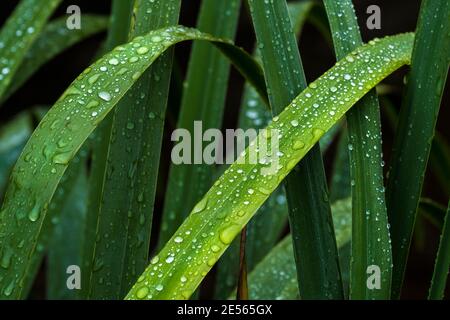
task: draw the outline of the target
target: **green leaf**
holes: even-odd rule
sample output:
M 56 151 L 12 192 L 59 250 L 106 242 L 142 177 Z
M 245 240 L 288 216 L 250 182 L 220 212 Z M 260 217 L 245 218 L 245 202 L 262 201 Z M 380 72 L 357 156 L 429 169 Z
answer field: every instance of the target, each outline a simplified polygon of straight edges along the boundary
M 289 235 L 282 240 L 279 244 L 271 250 L 249 275 L 249 287 L 250 299 L 259 300 L 271 299 L 284 300 L 298 299 L 299 295 L 296 274 L 296 270 L 291 236 Z M 338 201 L 332 205 L 333 221 L 336 234 L 337 245 L 340 250 L 351 240 L 351 198 Z
M 99 126 L 93 134 L 91 165 L 89 180 L 90 187 L 88 196 L 87 207 L 86 228 L 84 234 L 82 258 L 82 274 L 90 275 L 95 265 L 95 261 L 92 261 L 95 254 L 94 249 L 98 237 L 97 226 L 99 209 L 101 205 L 102 195 L 107 162 L 106 162 L 108 154 L 110 137 L 111 137 L 114 113 L 110 113 L 107 117 Z M 121 44 L 127 41 L 130 30 L 134 0 L 112 0 L 110 24 L 108 31 L 108 36 L 104 46 L 104 51 L 108 51 Z M 89 275 L 82 278 L 82 297 L 87 298 L 89 294 L 91 278 Z
M 147 266 L 156 187 L 166 107 L 172 64 L 172 49 L 169 49 L 145 72 L 121 101 L 115 111 L 110 136 L 106 159 L 106 165 L 103 173 L 99 178 L 103 181 L 100 205 L 95 212 L 89 213 L 98 216 L 95 226 L 97 237 L 93 244 L 92 267 L 88 274 L 89 279 L 88 298 L 119 299 L 124 297 L 138 276 Z M 174 0 L 161 2 L 139 1 L 134 4 L 134 18 L 130 37 L 140 36 L 152 30 L 177 24 L 181 0 Z M 103 283 L 108 278 L 109 286 Z
M 348 130 L 344 129 L 341 133 L 337 146 L 337 151 L 333 163 L 333 169 L 330 190 L 330 201 L 332 202 L 352 196 L 351 195 L 350 163 L 348 145 L 349 145 L 348 138 Z
M 438 132 L 436 132 L 432 143 L 430 157 L 429 161 L 431 169 L 434 175 L 438 181 L 444 192 L 448 195 L 450 194 L 450 147 L 447 142 L 442 135 Z
M 15 74 L 25 57 L 28 50 L 39 35 L 47 20 L 62 0 L 50 0 L 45 2 L 38 2 L 34 0 L 22 0 L 8 19 L 0 32 L 0 97 L 2 97 L 10 84 Z
M 247 227 L 246 256 L 247 267 L 250 272 L 254 267 L 270 250 L 279 240 L 282 230 L 287 225 L 287 208 L 285 190 L 281 187 L 275 191 L 258 211 L 254 218 L 250 222 Z M 250 128 L 257 129 L 262 129 L 269 124 L 272 118 L 270 109 L 265 104 L 256 91 L 250 84 L 246 83 L 244 87 L 244 91 L 239 114 L 238 127 L 245 131 Z M 235 286 L 238 277 L 239 265 L 237 259 L 239 255 L 239 241 L 235 240 L 219 261 L 216 278 L 215 297 L 219 299 L 226 299 Z M 293 23 L 296 36 L 299 37 L 306 21 L 310 16 L 311 10 L 318 6 L 317 2 L 311 1 L 289 3 L 288 7 L 290 16 Z M 328 134 L 321 139 L 321 144 L 328 137 L 327 142 L 332 140 L 332 136 Z M 253 56 L 258 57 L 257 49 Z
M 381 125 L 378 98 L 374 89 L 356 106 L 347 114 L 347 120 L 349 143 L 350 172 L 352 191 L 352 206 L 353 216 L 352 247 L 350 294 L 350 299 L 389 299 L 392 273 L 392 258 L 386 205 L 384 195 Z M 351 0 L 324 0 L 330 24 L 337 58 L 341 59 L 362 42 L 356 17 Z M 381 270 L 381 288 L 376 290 L 369 289 L 367 285 L 367 270 L 370 265 L 376 265 Z
M 1 100 L 4 101 L 16 91 L 43 65 L 68 48 L 81 41 L 89 37 L 106 29 L 108 22 L 108 18 L 103 16 L 87 14 L 81 15 L 81 21 L 82 29 L 69 30 L 66 25 L 67 17 L 59 18 L 50 22 L 46 25 L 36 40 L 29 49 L 25 56 L 10 85 Z
M 0 293 L 2 298 L 13 298 L 22 297 L 24 279 L 30 266 L 30 261 L 35 253 L 38 237 L 52 197 L 58 184 L 68 165 L 87 138 L 153 62 L 170 47 L 179 42 L 193 39 L 215 42 L 223 41 L 197 31 L 179 26 L 174 26 L 149 33 L 113 50 L 84 71 L 64 93 L 43 119 L 28 142 L 14 168 L 0 215 L 0 256 L 4 257 L 6 268 L 0 268 Z M 248 67 L 248 69 L 238 69 L 247 77 L 259 78 L 259 73 L 251 73 L 259 68 L 244 51 L 226 42 L 221 42 L 221 51 L 246 63 L 238 63 L 239 68 Z M 122 81 L 115 81 L 119 75 Z
M 189 216 L 168 243 L 152 260 L 149 266 L 129 293 L 126 299 L 169 299 L 173 298 L 188 299 L 204 277 L 237 235 L 273 191 L 320 138 L 360 99 L 378 83 L 393 72 L 410 61 L 414 35 L 409 33 L 373 41 L 367 45 L 360 47 L 315 81 L 287 106 L 259 136 L 259 141 L 267 140 L 267 132 L 274 130 L 282 136 L 278 150 L 284 155 L 278 158 L 270 157 L 262 163 L 246 163 L 245 159 L 254 154 L 260 143 L 252 144 L 221 177 L 194 208 Z M 269 160 L 278 160 L 279 164 L 270 175 L 266 170 L 271 164 Z M 352 82 L 345 79 L 344 74 L 350 75 L 357 83 L 361 82 L 362 86 L 352 86 Z M 368 73 L 369 67 L 374 73 Z
M 411 70 L 402 107 L 400 113 L 398 127 L 395 138 L 387 187 L 387 194 L 386 198 L 391 227 L 393 259 L 392 297 L 399 299 L 418 205 L 421 194 L 424 177 L 441 100 L 445 85 L 449 66 L 450 36 L 450 1 L 442 1 L 424 0 L 421 7 L 413 53 Z
M 87 191 L 88 187 L 85 166 L 81 166 L 80 170 L 77 170 L 77 176 L 70 182 L 74 182 L 71 187 L 68 194 L 64 194 L 64 207 L 60 209 L 60 217 L 53 217 L 52 222 L 55 226 L 48 245 L 47 266 L 47 298 L 53 300 L 58 299 L 66 299 L 71 300 L 80 298 L 80 290 L 68 290 L 67 285 L 67 280 L 70 275 L 67 272 L 69 266 L 80 266 L 82 262 L 82 249 L 84 229 L 85 227 Z M 61 192 L 61 188 L 57 189 Z
M 82 241 L 84 237 L 83 227 L 85 221 L 65 221 L 63 214 L 70 212 L 71 208 L 67 206 L 67 202 L 73 202 L 71 196 L 75 191 L 80 176 L 84 174 L 84 167 L 86 164 L 86 160 L 88 153 L 88 144 L 85 144 L 72 161 L 58 185 L 53 197 L 51 200 L 47 215 L 52 219 L 45 219 L 44 223 L 41 229 L 37 240 L 36 251 L 31 258 L 26 276 L 23 281 L 22 297 L 27 297 L 31 289 L 40 266 L 47 251 L 55 229 L 59 228 L 61 221 L 63 222 L 62 228 L 67 228 L 67 224 L 73 225 L 73 229 L 80 233 L 77 234 L 78 239 L 76 243 L 71 243 L 68 247 L 73 248 L 82 245 Z M 78 259 L 78 257 L 72 256 L 70 250 L 65 251 L 66 244 L 54 240 L 53 248 L 66 253 L 60 258 L 74 258 Z M 48 271 L 48 278 L 54 277 L 61 283 L 61 272 L 55 273 Z M 57 245 L 61 245 L 63 248 L 56 248 Z M 64 268 L 64 276 L 68 278 Z M 53 283 L 48 286 L 53 288 Z
M 429 164 L 432 172 L 438 183 L 439 183 L 445 194 L 450 194 L 450 147 L 445 138 L 441 133 L 436 131 L 432 142 L 429 160 Z M 382 100 L 383 105 L 383 109 L 390 125 L 394 132 L 397 130 L 398 116 L 398 112 L 391 100 L 384 96 Z
M 432 280 L 429 295 L 429 299 L 435 300 L 439 300 L 443 299 L 449 271 L 450 267 L 450 206 L 450 202 L 449 202 L 442 232 L 438 251 Z
M 201 121 L 203 131 L 213 128 L 220 128 L 222 124 L 229 74 L 229 63 L 226 58 L 221 55 L 217 48 L 212 47 L 206 43 L 198 42 L 193 44 L 193 46 L 184 87 L 177 128 L 184 128 L 194 135 L 194 121 Z M 178 228 L 189 213 L 189 211 L 211 186 L 213 181 L 214 166 L 207 164 L 172 164 L 170 168 L 158 245 L 161 249 Z M 203 0 L 197 24 L 198 29 L 218 37 L 233 39 L 235 35 L 239 16 L 240 0 L 217 1 L 213 0 Z M 197 151 L 193 149 L 191 154 L 194 158 Z M 200 152 L 204 152 L 202 147 Z
M 444 223 L 444 219 L 446 214 L 446 208 L 440 204 L 430 199 L 426 198 L 420 198 L 419 209 L 423 216 L 436 227 L 441 230 Z
M 290 226 L 293 237 L 294 250 L 296 259 L 300 296 L 305 299 L 343 299 L 343 292 L 339 267 L 337 250 L 332 222 L 325 172 L 319 145 L 313 147 L 300 164 L 287 179 L 285 187 L 287 196 Z M 299 52 L 288 14 L 286 1 L 278 1 L 274 2 L 249 0 L 257 40 L 263 63 L 272 111 L 274 117 L 307 85 Z
M 15 163 L 32 132 L 32 120 L 30 114 L 28 112 L 20 114 L 15 118 L 9 122 L 0 129 L 0 200 L 2 200 L 8 179 L 14 164 Z

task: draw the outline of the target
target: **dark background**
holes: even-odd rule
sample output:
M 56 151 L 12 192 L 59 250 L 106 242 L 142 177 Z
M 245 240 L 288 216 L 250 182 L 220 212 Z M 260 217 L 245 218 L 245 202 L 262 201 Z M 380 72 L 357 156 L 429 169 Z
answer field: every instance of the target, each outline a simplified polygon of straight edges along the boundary
M 0 125 L 22 110 L 37 105 L 52 105 L 65 89 L 80 72 L 90 64 L 105 35 L 99 34 L 71 48 L 43 67 L 14 95 L 6 103 L 0 110 Z M 414 31 L 420 4 L 420 0 L 353 0 L 364 41 L 374 38 L 403 32 Z M 431 225 L 427 225 L 426 246 L 422 248 L 414 244 L 409 264 L 403 297 L 414 299 L 426 298 L 437 248 L 438 232 Z M 334 64 L 334 56 L 332 51 L 315 28 L 307 24 L 299 43 L 305 71 L 309 82 L 316 79 Z M 232 70 L 230 78 L 224 127 L 234 128 L 240 103 L 243 80 L 237 72 Z M 80 5 L 82 12 L 109 14 L 111 0 L 72 0 L 63 2 L 54 16 L 65 14 L 65 9 L 72 4 Z M 248 51 L 252 50 L 255 39 L 249 15 L 243 5 L 236 43 Z M 195 26 L 200 0 L 183 0 L 180 23 L 189 26 Z M 402 83 L 407 70 L 403 68 L 390 77 L 384 82 L 393 86 L 394 91 L 389 97 L 398 107 L 401 103 Z M 450 139 L 450 130 L 445 120 L 450 118 L 448 82 L 438 122 L 438 129 L 445 137 L 448 142 Z M 423 194 L 447 205 L 448 197 L 437 186 L 432 175 L 428 171 Z M 382 30 L 369 30 L 365 27 L 367 18 L 366 9 L 372 3 L 381 7 Z M 383 115 L 383 136 L 385 160 L 388 164 L 393 134 Z M 176 50 L 176 57 L 184 73 L 189 55 L 190 44 L 180 44 Z M 2 0 L 0 7 L 0 25 L 2 25 L 17 3 L 17 0 Z M 163 156 L 161 163 L 162 182 L 167 174 L 170 150 L 170 135 L 166 135 Z M 160 184 L 157 198 L 154 225 L 157 229 L 163 199 L 164 185 Z M 168 113 L 166 128 L 166 134 L 172 132 L 177 119 Z M 330 149 L 325 160 L 328 173 L 330 173 L 334 147 Z M 41 297 L 40 289 L 44 273 L 42 271 L 33 296 Z

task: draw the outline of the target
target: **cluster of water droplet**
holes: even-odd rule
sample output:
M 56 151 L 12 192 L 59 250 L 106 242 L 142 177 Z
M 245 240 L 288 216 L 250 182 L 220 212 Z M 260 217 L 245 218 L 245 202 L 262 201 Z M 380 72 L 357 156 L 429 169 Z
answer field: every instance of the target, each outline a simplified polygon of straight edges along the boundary
M 4 203 L 3 209 L 0 213 L 0 294 L 11 295 L 13 290 L 21 285 L 31 256 L 37 248 L 37 237 L 53 193 L 70 161 L 90 134 L 105 117 L 152 62 L 169 47 L 180 41 L 192 39 L 200 39 L 207 40 L 212 38 L 193 29 L 176 26 L 152 32 L 145 36 L 137 37 L 127 44 L 116 48 L 83 72 L 64 93 L 43 119 L 27 144 L 14 169 Z M 16 226 L 13 232 L 12 226 Z
M 164 248 L 155 258 L 128 295 L 128 299 L 149 299 L 154 298 L 187 299 L 241 229 L 272 192 L 305 154 L 336 121 L 356 102 L 386 76 L 409 61 L 411 44 L 413 37 L 410 33 L 396 37 L 396 42 L 388 39 L 370 41 L 368 45 L 357 50 L 338 63 L 323 76 L 308 87 L 278 116 L 274 118 L 267 129 L 274 129 L 279 135 L 280 142 L 278 155 L 279 165 L 273 174 L 262 174 L 261 169 L 270 165 L 273 160 L 270 155 L 259 155 L 257 164 L 250 164 L 244 160 L 252 152 L 259 152 L 258 143 L 254 141 L 235 163 L 226 171 L 205 196 L 194 208 L 188 218 Z

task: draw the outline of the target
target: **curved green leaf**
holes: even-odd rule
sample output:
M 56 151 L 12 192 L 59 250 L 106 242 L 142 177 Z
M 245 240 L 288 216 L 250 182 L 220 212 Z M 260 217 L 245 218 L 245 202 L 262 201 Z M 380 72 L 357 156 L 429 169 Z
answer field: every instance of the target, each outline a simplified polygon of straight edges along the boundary
M 62 0 L 50 0 L 43 2 L 32 0 L 22 0 L 8 19 L 0 32 L 0 97 L 2 97 L 10 84 L 17 70 L 24 59 L 27 52 L 30 47 L 39 35 L 47 20 Z
M 255 76 L 258 83 L 261 73 L 250 73 L 259 68 L 245 52 L 224 41 L 192 29 L 174 26 L 149 33 L 113 50 L 84 71 L 71 85 L 46 115 L 26 145 L 13 171 L 0 215 L 0 256 L 4 267 L 0 268 L 0 297 L 7 298 L 21 297 L 23 288 L 22 284 L 30 264 L 30 260 L 36 249 L 37 241 L 50 201 L 61 178 L 69 163 L 87 138 L 152 63 L 172 45 L 185 40 L 204 40 L 222 44 L 220 49 L 230 56 L 240 54 L 238 66 L 241 72 L 250 77 Z M 250 71 L 242 67 L 250 67 Z M 121 81 L 116 81 L 120 77 Z
M 333 227 L 325 171 L 320 146 L 315 144 L 312 149 L 286 179 L 285 187 L 288 205 L 289 223 L 293 239 L 294 249 L 297 265 L 297 275 L 301 297 L 305 299 L 343 299 L 343 293 L 338 256 Z M 286 1 L 265 1 L 249 0 L 258 45 L 262 58 L 273 116 L 277 115 L 307 84 L 298 47 L 289 17 Z
M 66 17 L 60 18 L 50 22 L 43 29 L 39 36 L 26 53 L 22 63 L 18 69 L 10 85 L 4 95 L 2 96 L 1 101 L 4 101 L 23 85 L 40 67 L 65 50 L 75 44 L 95 34 L 105 30 L 108 24 L 108 18 L 104 16 L 88 14 L 82 14 L 81 19 L 82 29 L 69 30 L 66 25 Z
M 193 44 L 188 70 L 187 77 L 185 81 L 177 128 L 184 128 L 194 135 L 194 121 L 201 121 L 204 132 L 211 128 L 220 128 L 222 124 L 229 73 L 229 61 L 218 52 L 216 48 L 210 46 L 206 43 L 197 42 Z M 189 213 L 189 211 L 210 187 L 213 181 L 214 166 L 206 164 L 172 164 L 170 168 L 158 245 L 161 249 L 181 224 Z M 198 29 L 218 37 L 233 39 L 236 32 L 240 8 L 240 1 L 236 0 L 220 1 L 219 3 L 215 0 L 203 0 L 197 24 Z M 224 16 L 223 12 L 230 13 Z
M 280 186 L 261 207 L 247 226 L 246 259 L 248 270 L 251 271 L 254 267 L 270 250 L 278 241 L 282 230 L 287 224 L 287 206 L 284 188 Z M 239 114 L 238 127 L 244 130 L 251 128 L 259 130 L 262 129 L 269 124 L 272 118 L 271 111 L 259 96 L 254 87 L 247 83 L 244 85 L 244 91 Z M 238 270 L 239 242 L 237 238 L 221 258 L 218 265 L 218 269 L 216 277 L 215 296 L 219 299 L 225 299 L 236 285 L 236 280 L 238 276 Z M 300 37 L 304 25 L 310 18 L 312 14 L 312 10 L 318 7 L 323 11 L 325 10 L 320 6 L 314 1 L 288 2 L 289 13 L 297 37 Z M 330 130 L 320 141 L 321 148 L 325 151 L 332 140 L 337 130 Z M 255 50 L 254 56 L 258 57 L 258 50 Z
M 91 244 L 92 251 L 90 264 L 92 268 L 85 270 L 84 276 L 89 278 L 88 291 L 88 299 L 122 299 L 130 289 L 136 278 L 145 268 L 148 262 L 149 247 L 153 217 L 153 211 L 166 107 L 172 63 L 172 49 L 169 49 L 152 65 L 134 85 L 120 102 L 115 110 L 110 136 L 106 142 L 108 146 L 103 171 L 98 177 L 102 185 L 99 206 L 89 213 L 96 216 L 96 223 L 91 227 L 95 229 L 96 237 Z M 152 30 L 177 24 L 181 0 L 151 1 L 138 0 L 134 2 L 134 18 L 131 28 L 131 37 L 144 34 Z M 147 115 L 145 122 L 142 115 Z
M 312 83 L 278 115 L 256 141 L 267 139 L 267 132 L 274 130 L 282 137 L 279 144 L 277 158 L 267 154 L 260 155 L 258 164 L 246 163 L 248 156 L 255 153 L 261 143 L 253 143 L 221 177 L 194 208 L 189 216 L 168 243 L 152 260 L 149 266 L 129 293 L 126 299 L 188 299 L 204 277 L 257 210 L 295 166 L 324 134 L 360 99 L 378 83 L 401 66 L 409 64 L 414 36 L 409 33 L 371 41 L 368 45 L 362 46 L 340 61 L 321 77 Z M 276 160 L 280 161 L 273 171 L 269 173 L 264 170 Z

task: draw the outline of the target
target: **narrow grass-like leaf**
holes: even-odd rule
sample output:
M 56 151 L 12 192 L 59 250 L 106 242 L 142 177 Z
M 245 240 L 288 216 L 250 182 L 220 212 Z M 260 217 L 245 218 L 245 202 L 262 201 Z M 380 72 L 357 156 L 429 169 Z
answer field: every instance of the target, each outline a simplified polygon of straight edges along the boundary
M 206 43 L 198 42 L 193 44 L 187 75 L 185 82 L 177 127 L 187 130 L 194 136 L 194 129 L 195 121 L 201 121 L 203 131 L 213 128 L 221 128 L 229 75 L 229 63 L 226 58 L 222 56 L 218 50 Z M 213 181 L 214 166 L 209 164 L 193 164 L 172 164 L 170 168 L 158 245 L 161 249 L 181 224 L 189 213 L 189 211 L 211 186 Z M 236 32 L 240 8 L 240 0 L 217 1 L 213 0 L 203 0 L 197 24 L 198 29 L 218 37 L 233 39 Z M 203 153 L 203 147 L 197 149 L 192 148 L 192 157 L 197 158 L 198 152 Z
M 30 258 L 30 264 L 26 276 L 23 281 L 22 297 L 27 297 L 31 289 L 40 266 L 46 253 L 48 253 L 48 247 L 54 232 L 55 228 L 59 226 L 62 214 L 68 210 L 66 203 L 71 200 L 70 197 L 77 185 L 78 178 L 82 175 L 85 166 L 88 153 L 88 144 L 85 144 L 72 161 L 58 185 L 53 197 L 51 200 L 47 214 L 52 219 L 46 219 L 41 229 L 37 240 L 36 251 Z M 78 245 L 81 249 L 84 230 L 80 227 L 84 222 L 78 221 L 74 222 L 70 220 L 69 224 L 73 224 L 75 229 L 79 232 L 78 237 L 79 243 L 71 244 L 73 248 Z M 47 276 L 49 281 L 54 276 L 58 278 L 58 281 L 61 281 L 61 273 L 54 274 L 49 272 Z M 63 248 L 56 248 L 65 253 L 65 244 L 53 241 L 53 248 L 60 244 Z M 65 257 L 70 257 L 69 249 L 67 250 Z M 65 256 L 60 255 L 62 259 Z
M 47 265 L 47 298 L 52 300 L 57 299 L 67 299 L 71 300 L 80 298 L 80 290 L 68 290 L 67 285 L 68 275 L 67 271 L 74 271 L 68 268 L 71 266 L 80 266 L 82 262 L 82 248 L 86 214 L 86 203 L 88 187 L 87 182 L 86 170 L 83 161 L 80 170 L 76 171 L 76 178 L 70 181 L 75 183 L 71 185 L 71 190 L 66 190 L 70 194 L 64 194 L 64 207 L 60 209 L 59 218 L 54 217 L 52 222 L 55 226 L 48 246 Z
M 246 64 L 237 63 L 238 69 L 247 77 L 256 79 L 256 83 L 260 81 L 260 73 L 252 73 L 260 67 L 245 52 L 229 43 L 198 31 L 180 26 L 157 30 L 114 49 L 84 71 L 63 94 L 41 122 L 28 142 L 14 168 L 0 215 L 0 255 L 4 261 L 5 268 L 0 268 L 0 297 L 12 299 L 22 296 L 24 278 L 30 266 L 30 260 L 35 253 L 38 237 L 52 197 L 59 182 L 69 163 L 85 141 L 94 130 L 145 71 L 159 56 L 176 43 L 187 40 L 201 40 L 221 43 L 220 49 L 229 57 L 238 59 Z M 122 81 L 115 81 L 119 76 Z M 95 85 L 90 84 L 95 79 Z
M 39 35 L 47 20 L 62 0 L 51 0 L 43 2 L 32 0 L 22 0 L 8 19 L 0 32 L 0 97 L 2 97 L 10 84 L 17 70 L 24 59 L 27 52 L 30 47 Z
M 334 202 L 335 201 L 346 198 L 351 196 L 351 191 L 350 164 L 348 145 L 348 133 L 347 129 L 341 131 L 341 134 L 337 146 L 336 154 L 334 159 L 330 190 L 330 201 Z
M 436 227 L 441 230 L 444 223 L 444 219 L 446 214 L 446 208 L 440 204 L 430 199 L 426 198 L 420 198 L 419 209 L 423 216 Z
M 1 100 L 4 101 L 18 89 L 43 65 L 54 57 L 73 45 L 95 34 L 105 30 L 108 23 L 107 17 L 88 14 L 82 14 L 81 19 L 82 29 L 68 30 L 66 23 L 67 17 L 59 18 L 50 22 L 46 25 L 39 36 L 29 49 L 25 56 L 10 85 Z
M 278 148 L 282 156 L 276 158 L 264 153 L 259 159 L 269 157 L 262 163 L 247 162 L 249 155 L 255 155 L 260 143 L 253 143 L 221 177 L 194 208 L 189 216 L 162 250 L 152 259 L 151 263 L 127 296 L 128 299 L 186 299 L 191 295 L 211 268 L 244 226 L 268 197 L 321 137 L 360 99 L 378 83 L 393 72 L 410 61 L 414 35 L 409 33 L 381 39 L 357 49 L 322 76 L 315 81 L 287 106 L 259 136 L 257 141 L 267 141 L 266 133 L 273 130 L 282 136 Z M 268 174 L 270 159 L 279 161 L 272 175 Z M 343 77 L 347 73 L 362 86 L 352 86 L 350 82 Z
M 94 246 L 89 277 L 88 298 L 118 299 L 123 298 L 147 264 L 155 195 L 166 107 L 172 63 L 172 49 L 168 50 L 142 76 L 121 101 L 115 112 L 109 142 L 105 167 L 103 173 L 99 178 L 103 180 L 100 204 L 97 210 L 96 232 L 97 236 Z M 135 2 L 130 37 L 140 36 L 152 30 L 177 24 L 180 5 L 180 0 L 157 2 L 139 0 Z M 103 279 L 108 279 L 109 285 L 104 284 Z M 113 65 L 119 62 L 110 61 Z
M 436 132 L 432 143 L 430 157 L 429 161 L 431 169 L 434 175 L 438 181 L 441 187 L 447 196 L 450 196 L 450 146 L 442 135 L 438 132 Z
M 0 201 L 2 200 L 8 179 L 12 169 L 15 163 L 32 132 L 32 119 L 29 113 L 26 112 L 19 115 L 1 128 L 0 131 Z
M 112 131 L 113 119 L 114 113 L 110 113 L 107 117 L 99 126 L 93 134 L 93 141 L 91 161 L 91 167 L 89 179 L 89 192 L 87 206 L 86 228 L 84 233 L 82 259 L 82 274 L 90 275 L 93 271 L 94 265 L 92 258 L 94 254 L 95 243 L 97 238 L 97 230 L 98 212 L 101 204 L 104 180 L 104 176 L 109 147 L 109 143 Z M 108 36 L 104 45 L 104 51 L 110 51 L 115 47 L 127 41 L 130 30 L 134 0 L 113 0 L 111 7 L 111 15 Z M 90 276 L 84 276 L 82 279 L 82 297 L 87 298 L 90 290 Z
M 258 211 L 247 227 L 246 259 L 248 270 L 251 271 L 254 267 L 271 249 L 278 242 L 282 229 L 287 225 L 287 208 L 285 192 L 282 186 L 275 191 Z M 240 109 L 238 128 L 245 130 L 251 128 L 259 130 L 262 129 L 270 123 L 272 117 L 271 112 L 264 103 L 255 90 L 250 84 L 246 83 L 244 87 L 244 91 Z M 238 265 L 236 257 L 239 255 L 239 243 L 236 239 L 228 250 L 224 253 L 219 262 L 216 278 L 215 295 L 217 299 L 224 299 L 228 297 L 231 291 L 235 288 L 238 275 Z M 319 6 L 317 2 L 310 1 L 288 3 L 289 14 L 293 25 L 296 36 L 299 37 L 307 20 L 310 21 L 312 11 L 318 7 L 323 11 L 323 7 Z M 325 151 L 334 136 L 337 130 L 330 131 L 320 140 L 321 147 Z M 327 21 L 325 16 L 325 27 Z
M 236 296 L 236 300 L 248 300 L 249 296 L 247 276 L 248 271 L 247 270 L 246 255 L 245 251 L 247 231 L 245 227 L 241 232 L 240 241 L 239 267 L 238 283 Z
M 429 163 L 431 171 L 443 190 L 445 195 L 450 195 L 450 147 L 444 136 L 439 132 L 436 131 L 434 135 L 429 158 Z M 397 130 L 398 118 L 398 112 L 391 100 L 384 96 L 382 100 L 383 106 L 383 110 L 390 126 L 394 132 Z
M 350 299 L 389 299 L 392 273 L 392 258 L 386 205 L 384 200 L 383 165 L 382 155 L 381 124 L 378 98 L 374 89 L 354 108 L 347 114 L 347 122 L 349 139 L 350 165 L 350 173 L 352 189 L 352 209 L 353 213 L 352 250 L 350 292 Z M 341 59 L 362 42 L 356 17 L 351 0 L 324 0 L 325 5 L 329 20 L 337 58 Z M 382 287 L 374 290 L 367 287 L 367 269 L 372 265 L 379 267 Z M 354 85 L 359 85 L 350 75 L 344 74 L 343 77 Z
M 285 186 L 288 204 L 290 226 L 292 235 L 297 267 L 300 296 L 305 299 L 343 299 L 343 294 L 337 250 L 332 222 L 326 179 L 320 148 L 317 144 L 288 178 Z M 286 1 L 271 2 L 250 0 L 249 2 L 259 48 L 263 63 L 272 111 L 274 117 L 307 85 L 300 56 L 289 16 Z
M 424 0 L 421 7 L 413 53 L 412 66 L 399 118 L 398 128 L 396 133 L 387 188 L 387 204 L 391 227 L 393 258 L 394 265 L 392 283 L 392 297 L 399 299 L 418 205 L 420 197 L 425 173 L 441 100 L 445 85 L 449 67 L 450 37 L 450 1 L 444 1 Z
M 297 299 L 299 296 L 294 255 L 291 236 L 289 235 L 273 248 L 255 268 L 249 275 L 249 298 L 257 300 L 264 299 L 271 299 L 284 300 Z M 332 206 L 333 220 L 336 236 L 337 246 L 340 249 L 351 240 L 351 198 L 335 202 Z
M 444 220 L 444 224 L 442 230 L 439 247 L 435 264 L 435 267 L 431 284 L 429 295 L 429 299 L 436 300 L 440 300 L 444 298 L 444 293 L 447 281 L 450 265 L 450 202 L 449 202 L 446 215 Z

